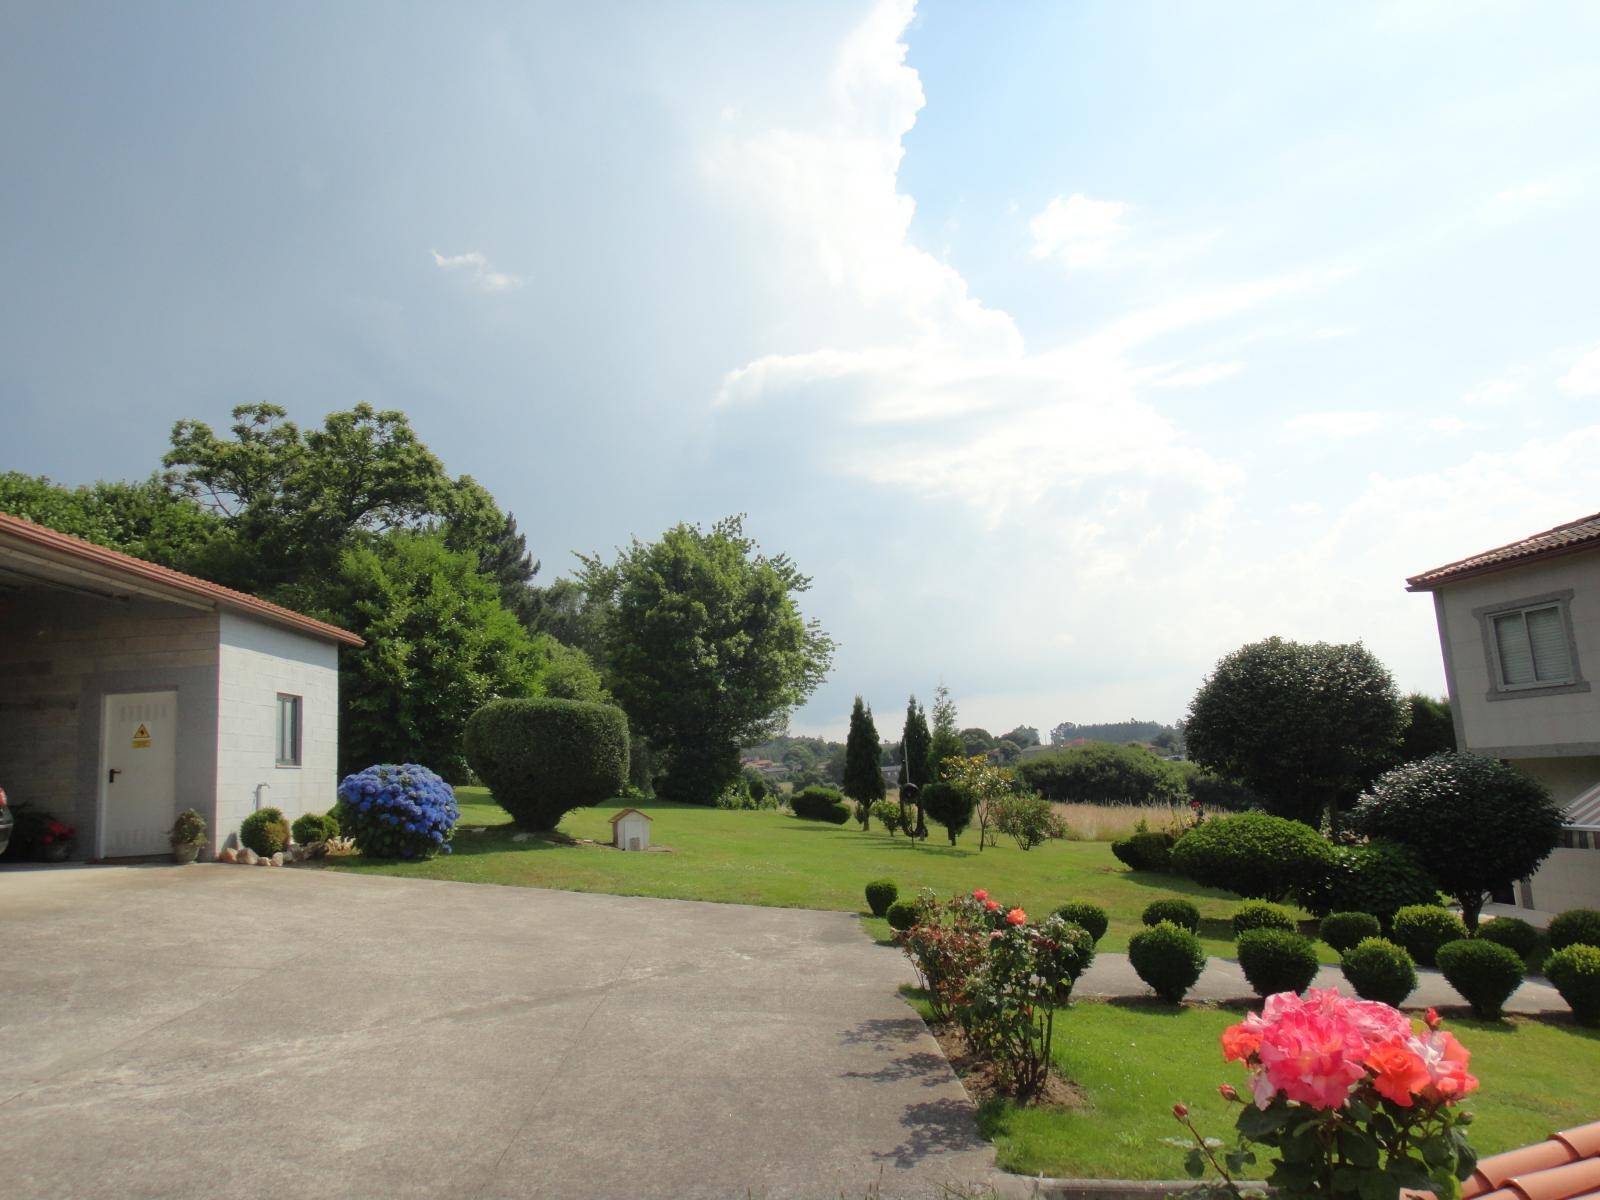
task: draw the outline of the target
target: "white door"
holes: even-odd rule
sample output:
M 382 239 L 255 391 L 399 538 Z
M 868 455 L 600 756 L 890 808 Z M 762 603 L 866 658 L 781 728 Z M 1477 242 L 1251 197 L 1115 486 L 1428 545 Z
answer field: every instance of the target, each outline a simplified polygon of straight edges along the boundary
M 100 772 L 100 829 L 98 858 L 161 853 L 169 848 L 168 835 L 176 814 L 176 760 L 177 692 L 161 692 L 108 694 L 104 699 Z

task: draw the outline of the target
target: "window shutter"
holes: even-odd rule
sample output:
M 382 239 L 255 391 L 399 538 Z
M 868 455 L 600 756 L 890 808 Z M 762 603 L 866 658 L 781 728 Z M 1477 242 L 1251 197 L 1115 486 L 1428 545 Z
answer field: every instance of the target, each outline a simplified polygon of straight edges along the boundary
M 1540 681 L 1563 682 L 1571 679 L 1571 666 L 1565 626 L 1558 606 L 1529 610 L 1525 615 L 1527 633 L 1531 648 L 1535 677 Z
M 1508 686 L 1525 685 L 1536 681 L 1534 662 L 1530 648 L 1523 614 L 1519 612 L 1505 615 L 1494 620 L 1495 635 L 1503 683 Z

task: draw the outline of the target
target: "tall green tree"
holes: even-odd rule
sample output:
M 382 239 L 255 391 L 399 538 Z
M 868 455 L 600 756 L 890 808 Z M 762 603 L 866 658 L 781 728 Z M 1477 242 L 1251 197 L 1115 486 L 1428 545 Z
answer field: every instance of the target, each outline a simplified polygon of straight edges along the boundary
M 10 472 L 0 473 L 0 511 L 128 554 L 180 570 L 192 570 L 210 546 L 226 537 L 224 522 L 189 498 L 169 492 L 158 475 L 140 482 L 103 481 L 73 489 L 54 483 L 45 477 Z
M 946 781 L 950 770 L 944 765 L 948 759 L 968 757 L 962 738 L 957 729 L 958 717 L 957 709 L 945 685 L 941 682 L 936 689 L 934 703 L 932 707 L 932 735 L 929 748 L 927 775 L 930 780 Z
M 1009 740 L 1020 748 L 1040 745 L 1041 740 L 1039 730 L 1035 727 L 1021 725 L 1008 732 L 1000 735 L 1001 740 Z
M 706 531 L 683 523 L 667 531 L 653 544 L 636 540 L 609 565 L 596 556 L 585 559 L 585 582 L 606 613 L 607 681 L 634 725 L 665 760 L 665 773 L 657 783 L 657 793 L 669 799 L 709 803 L 739 776 L 739 748 L 780 731 L 790 710 L 816 690 L 831 665 L 834 644 L 817 623 L 803 618 L 797 599 L 811 584 L 786 555 L 766 556 L 744 532 L 742 518 L 730 516 Z
M 843 787 L 844 792 L 854 800 L 868 804 L 885 798 L 886 790 L 880 760 L 881 749 L 877 731 L 870 707 L 866 706 L 861 696 L 857 695 L 854 700 L 846 742 Z
M 903 828 L 914 833 L 917 824 L 911 820 L 907 794 L 908 785 L 918 790 L 929 781 L 928 768 L 931 738 L 924 710 L 913 693 L 909 698 L 902 734 L 901 749 L 901 765 L 899 773 L 901 821 Z
M 1450 703 L 1447 699 L 1436 699 L 1421 693 L 1411 693 L 1406 699 L 1410 720 L 1402 737 L 1399 754 L 1402 761 L 1415 761 L 1439 753 L 1456 751 L 1457 746 Z

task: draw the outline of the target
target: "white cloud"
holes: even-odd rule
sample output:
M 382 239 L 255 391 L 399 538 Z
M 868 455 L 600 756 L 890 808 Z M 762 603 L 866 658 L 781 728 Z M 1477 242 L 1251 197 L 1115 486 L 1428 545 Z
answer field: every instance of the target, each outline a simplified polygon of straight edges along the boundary
M 1386 413 L 1370 410 L 1336 410 L 1298 414 L 1284 423 L 1284 433 L 1292 439 L 1340 439 L 1362 437 L 1381 431 L 1389 425 L 1389 418 Z
M 1202 387 L 1235 376 L 1244 369 L 1244 364 L 1239 362 L 1204 363 L 1191 368 L 1174 371 L 1156 376 L 1152 381 L 1153 386 L 1165 388 L 1185 388 Z
M 1578 359 L 1567 372 L 1558 379 L 1557 386 L 1565 394 L 1576 397 L 1584 397 L 1600 395 L 1600 345 Z
M 485 293 L 495 293 L 513 290 L 520 287 L 523 281 L 520 277 L 493 269 L 483 252 L 471 251 L 457 255 L 442 255 L 435 249 L 431 254 L 437 267 L 447 272 L 463 272 L 472 286 Z
M 1443 416 L 1431 419 L 1428 424 L 1429 429 L 1436 433 L 1449 436 L 1459 435 L 1481 427 L 1476 424 L 1455 416 Z
M 1474 408 L 1499 408 L 1525 399 L 1527 393 L 1530 376 L 1527 370 L 1519 368 L 1475 384 L 1461 398 L 1462 404 Z
M 1128 206 L 1120 201 L 1093 200 L 1079 192 L 1067 197 L 1055 197 L 1030 220 L 1029 228 L 1034 240 L 1031 252 L 1034 257 L 1057 259 L 1073 270 L 1105 264 L 1118 244 L 1125 240 L 1128 230 L 1121 220 Z

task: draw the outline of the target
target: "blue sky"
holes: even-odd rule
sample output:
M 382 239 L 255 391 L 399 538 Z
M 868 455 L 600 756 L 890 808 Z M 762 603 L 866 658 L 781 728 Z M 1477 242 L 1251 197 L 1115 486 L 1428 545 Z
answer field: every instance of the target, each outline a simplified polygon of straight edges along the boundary
M 909 4 L 13 6 L 0 15 L 0 274 L 0 464 L 72 482 L 146 474 L 180 416 L 223 423 L 232 404 L 270 398 L 305 423 L 360 400 L 404 409 L 453 471 L 479 477 L 518 518 L 551 578 L 585 551 L 741 510 L 767 549 L 788 551 L 817 581 L 804 606 L 842 642 L 833 677 L 793 722 L 798 731 L 840 732 L 857 690 L 892 724 L 906 694 L 947 682 L 969 724 L 1177 717 L 1217 656 L 1266 634 L 1367 642 L 1408 688 L 1443 689 L 1430 604 L 1403 591 L 1404 575 L 1600 508 L 1600 222 L 1600 74 L 1592 70 L 1600 13 L 1592 4 Z

